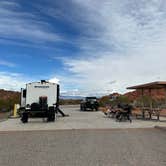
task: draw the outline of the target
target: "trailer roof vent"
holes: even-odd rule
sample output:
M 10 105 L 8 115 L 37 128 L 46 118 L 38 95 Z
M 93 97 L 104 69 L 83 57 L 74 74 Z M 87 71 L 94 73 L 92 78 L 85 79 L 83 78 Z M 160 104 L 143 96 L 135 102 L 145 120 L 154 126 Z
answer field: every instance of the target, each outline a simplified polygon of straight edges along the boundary
M 41 80 L 41 83 L 46 83 L 46 80 Z

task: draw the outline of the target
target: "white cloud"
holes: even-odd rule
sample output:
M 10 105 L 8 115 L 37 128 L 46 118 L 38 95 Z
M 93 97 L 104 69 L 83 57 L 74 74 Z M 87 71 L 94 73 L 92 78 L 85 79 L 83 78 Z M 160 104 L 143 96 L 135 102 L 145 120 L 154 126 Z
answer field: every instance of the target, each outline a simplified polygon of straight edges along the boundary
M 157 79 L 166 80 L 165 70 L 166 71 L 166 29 L 166 2 L 163 0 L 158 1 L 154 0 L 129 1 L 127 0 L 99 1 L 85 0 L 87 1 L 72 0 L 85 9 L 85 17 L 89 20 L 95 20 L 96 26 L 103 29 L 99 31 L 86 31 L 92 35 L 91 40 L 85 38 L 80 40 L 78 44 L 83 51 L 80 53 L 79 58 L 70 60 L 70 59 L 65 60 L 64 62 L 69 69 L 75 76 L 76 82 L 80 85 L 80 89 L 92 91 L 96 94 L 96 91 L 108 91 L 106 90 L 124 92 L 126 87 L 132 85 L 152 81 L 156 81 Z M 116 80 L 115 84 L 108 84 L 112 80 Z M 91 29 L 91 24 L 89 24 L 87 29 Z
M 1 65 L 4 66 L 11 67 L 15 67 L 17 65 L 13 63 L 8 61 L 2 60 L 0 58 L 0 67 Z
M 0 89 L 12 90 L 16 91 L 20 91 L 20 89 L 25 87 L 25 85 L 27 82 L 31 82 L 30 79 L 26 78 L 22 75 L 18 73 L 1 72 L 0 72 Z
M 166 55 L 166 1 L 164 0 L 110 0 L 71 0 L 71 6 L 62 8 L 56 8 L 54 11 L 54 5 L 41 7 L 41 12 L 48 14 L 50 16 L 70 22 L 73 27 L 79 29 L 80 36 L 73 40 L 66 41 L 80 48 L 81 51 L 76 58 L 69 59 L 62 56 L 66 71 L 73 73 L 67 75 L 53 78 L 53 81 L 58 81 L 57 78 L 61 80 L 62 91 L 67 94 L 86 95 L 101 94 L 115 91 L 124 92 L 126 87 L 128 86 L 151 81 L 157 81 L 155 79 L 166 80 Z M 20 12 L 13 9 L 21 7 L 18 3 L 5 3 L 5 1 L 1 1 L 0 14 L 0 37 L 16 39 L 16 37 L 22 40 L 34 43 L 40 43 L 58 41 L 61 39 L 58 35 L 52 32 L 49 24 L 45 23 L 38 19 L 32 14 L 24 12 Z M 11 75 L 1 73 L 0 86 L 10 88 L 22 86 L 21 76 L 17 78 Z M 62 3 L 62 7 L 67 4 Z
M 20 41 L 18 40 L 24 40 L 24 42 L 33 43 L 38 43 L 40 44 L 48 42 L 52 42 L 61 41 L 62 39 L 59 35 L 52 31 L 52 27 L 47 23 L 43 21 L 38 17 L 40 16 L 36 13 L 32 13 L 28 12 L 22 10 L 22 6 L 18 3 L 16 2 L 4 1 L 2 0 L 0 3 L 0 35 L 2 39 L 11 40 L 15 42 L 16 43 Z
M 60 84 L 59 83 L 60 80 L 58 78 L 54 77 L 54 78 L 49 79 L 49 82 Z

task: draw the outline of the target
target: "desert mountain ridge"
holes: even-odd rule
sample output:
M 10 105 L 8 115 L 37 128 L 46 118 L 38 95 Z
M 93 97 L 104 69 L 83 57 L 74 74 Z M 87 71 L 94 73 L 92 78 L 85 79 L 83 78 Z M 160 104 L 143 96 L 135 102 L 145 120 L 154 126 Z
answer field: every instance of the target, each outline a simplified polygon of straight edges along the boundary
M 8 90 L 0 89 L 0 100 L 10 99 L 15 98 L 21 97 L 20 96 L 20 92 Z

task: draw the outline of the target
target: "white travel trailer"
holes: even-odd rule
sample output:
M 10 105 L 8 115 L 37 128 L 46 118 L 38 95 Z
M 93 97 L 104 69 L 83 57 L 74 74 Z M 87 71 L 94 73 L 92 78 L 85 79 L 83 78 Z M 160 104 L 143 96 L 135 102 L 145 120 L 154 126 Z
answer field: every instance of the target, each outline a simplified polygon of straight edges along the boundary
M 31 117 L 47 117 L 47 121 L 54 121 L 55 119 L 55 114 L 59 108 L 58 109 L 59 103 L 59 84 L 52 83 L 44 80 L 39 81 L 41 82 L 35 82 L 26 84 L 26 88 L 25 89 L 21 89 L 21 113 L 22 117 L 21 119 L 23 123 L 24 123 L 28 122 L 28 118 Z
M 39 102 L 39 98 L 43 96 L 47 97 L 47 101 L 48 107 L 51 106 L 52 106 L 58 102 L 59 100 L 59 85 L 54 83 L 48 82 L 44 80 L 41 80 L 41 82 L 35 82 L 26 84 L 26 89 L 21 89 L 21 107 L 26 107 L 27 105 L 31 105 L 33 103 L 37 103 Z

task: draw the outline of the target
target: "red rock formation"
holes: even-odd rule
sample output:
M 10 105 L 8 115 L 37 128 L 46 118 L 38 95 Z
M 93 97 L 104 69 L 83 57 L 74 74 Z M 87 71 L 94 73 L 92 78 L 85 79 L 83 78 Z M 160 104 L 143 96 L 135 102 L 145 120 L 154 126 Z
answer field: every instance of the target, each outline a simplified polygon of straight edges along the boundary
M 20 97 L 20 92 L 10 91 L 5 90 L 1 89 L 0 90 L 0 100 L 4 100 L 9 99 L 16 98 Z
M 148 90 L 144 90 L 143 95 L 150 96 L 155 99 L 164 99 L 166 94 L 166 93 L 165 89 L 153 89 L 153 91 L 152 89 L 150 93 Z M 124 94 L 124 96 L 127 96 L 131 101 L 132 99 L 132 101 L 137 99 L 142 96 L 142 91 L 141 90 L 138 90 L 130 92 Z

